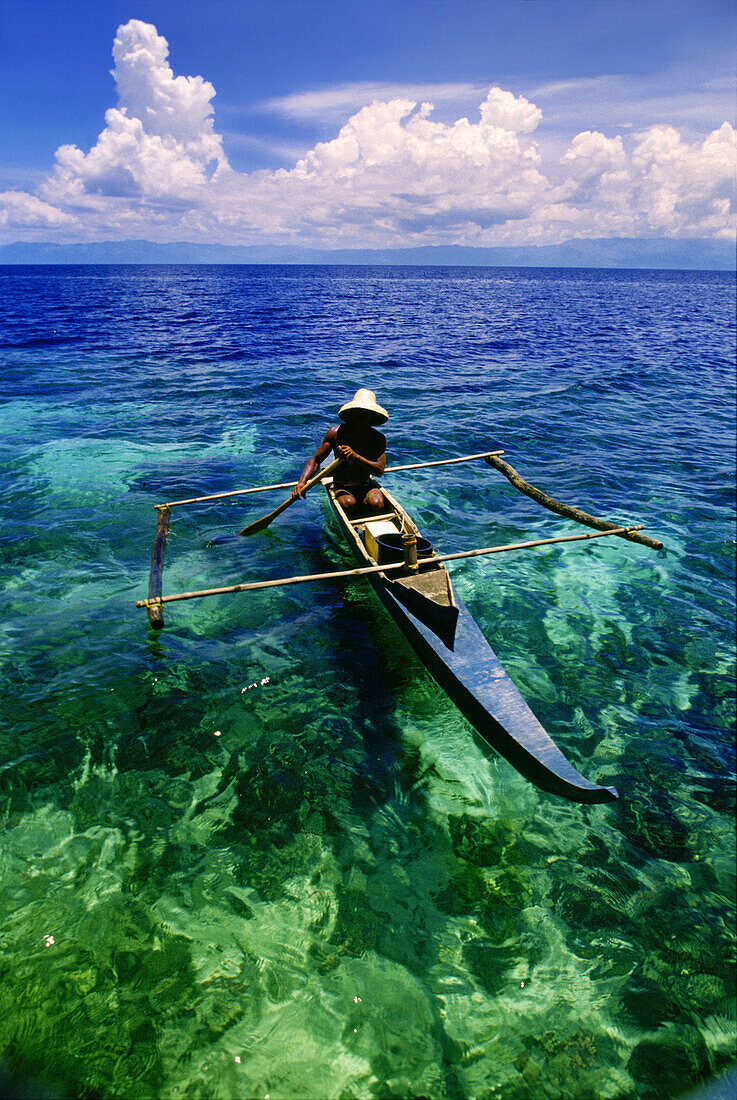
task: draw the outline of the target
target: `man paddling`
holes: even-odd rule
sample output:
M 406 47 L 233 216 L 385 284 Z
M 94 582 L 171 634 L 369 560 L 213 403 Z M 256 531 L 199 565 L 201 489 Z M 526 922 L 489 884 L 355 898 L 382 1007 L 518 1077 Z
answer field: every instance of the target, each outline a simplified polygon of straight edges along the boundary
M 353 399 L 340 408 L 339 416 L 343 423 L 328 430 L 320 446 L 305 466 L 298 483 L 291 492 L 291 500 L 301 497 L 306 484 L 317 472 L 321 464 L 332 450 L 336 457 L 343 460 L 335 473 L 333 482 L 337 499 L 348 515 L 360 510 L 380 511 L 385 505 L 384 496 L 374 478 L 382 476 L 386 463 L 386 438 L 374 426 L 386 423 L 389 414 L 377 403 L 374 392 L 362 388 L 357 391 Z

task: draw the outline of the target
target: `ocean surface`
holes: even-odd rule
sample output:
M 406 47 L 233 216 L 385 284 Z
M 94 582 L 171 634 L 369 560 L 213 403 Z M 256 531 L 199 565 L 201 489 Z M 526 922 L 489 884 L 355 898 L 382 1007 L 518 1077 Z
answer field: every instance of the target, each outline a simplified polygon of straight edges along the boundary
M 478 268 L 0 267 L 0 968 L 0 1061 L 12 1081 L 44 1083 L 52 1096 L 144 1098 L 473 1098 L 477 1100 L 654 1100 L 680 1096 L 735 1064 L 734 436 L 735 279 L 731 273 L 482 269 Z M 660 553 L 612 537 L 451 564 L 454 584 L 537 716 L 579 771 L 621 793 L 611 806 L 582 807 L 540 792 L 483 744 L 412 653 L 365 581 L 305 585 L 171 604 L 159 635 L 133 603 L 146 595 L 157 502 L 293 480 L 357 387 L 369 386 L 388 410 L 389 463 L 428 461 L 500 448 L 523 476 L 556 497 L 620 522 L 642 522 L 667 548 Z M 285 498 L 284 490 L 174 509 L 165 560 L 164 593 L 347 567 L 351 562 L 314 492 L 254 539 L 236 532 Z M 388 475 L 386 481 L 443 553 L 581 530 L 538 507 L 483 462 Z

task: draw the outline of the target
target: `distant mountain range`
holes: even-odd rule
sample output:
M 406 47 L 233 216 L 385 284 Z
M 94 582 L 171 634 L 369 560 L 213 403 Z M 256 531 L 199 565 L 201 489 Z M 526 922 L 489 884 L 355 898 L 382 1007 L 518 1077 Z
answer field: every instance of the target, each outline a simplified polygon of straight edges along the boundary
M 189 243 L 159 243 L 142 240 L 111 241 L 71 244 L 16 242 L 0 246 L 0 264 L 266 264 L 532 267 L 735 270 L 735 242 L 705 239 L 676 240 L 667 238 L 640 239 L 620 238 L 613 239 L 570 240 L 559 245 L 479 248 L 452 245 L 386 249 L 316 249 L 293 246 L 249 246 Z

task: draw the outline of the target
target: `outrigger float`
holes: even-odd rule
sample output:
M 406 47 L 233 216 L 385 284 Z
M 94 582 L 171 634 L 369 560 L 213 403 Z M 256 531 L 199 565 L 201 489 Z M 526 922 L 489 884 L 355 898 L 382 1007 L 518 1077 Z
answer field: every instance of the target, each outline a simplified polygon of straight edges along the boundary
M 305 491 L 318 482 L 323 483 L 332 513 L 358 566 L 353 569 L 239 584 L 162 596 L 163 555 L 172 507 L 265 491 L 292 488 L 295 482 L 228 492 L 157 505 L 158 519 L 153 546 L 148 598 L 135 604 L 146 608 L 152 629 L 163 628 L 162 605 L 176 601 L 309 582 L 365 577 L 424 665 L 483 739 L 538 788 L 578 803 L 607 803 L 619 797 L 614 787 L 600 786 L 581 775 L 557 747 L 525 702 L 471 615 L 453 589 L 446 562 L 542 546 L 616 536 L 662 551 L 662 543 L 640 533 L 643 525 L 625 526 L 607 521 L 555 500 L 525 481 L 502 457 L 503 450 L 432 462 L 388 467 L 384 474 L 482 459 L 505 476 L 516 488 L 549 509 L 596 530 L 584 534 L 560 536 L 439 555 L 395 497 L 382 486 L 387 507 L 383 512 L 348 516 L 334 493 L 332 476 L 340 460 L 336 460 L 306 484 Z M 272 512 L 244 528 L 242 535 L 254 534 L 264 529 L 293 502 L 290 497 Z

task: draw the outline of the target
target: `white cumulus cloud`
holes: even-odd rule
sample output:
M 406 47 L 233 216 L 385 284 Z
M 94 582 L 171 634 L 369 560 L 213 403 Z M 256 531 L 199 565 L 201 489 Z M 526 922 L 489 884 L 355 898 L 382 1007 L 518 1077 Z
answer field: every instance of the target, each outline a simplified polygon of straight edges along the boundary
M 733 224 L 737 135 L 733 127 L 726 121 L 719 129 L 712 132 L 703 143 L 688 145 L 673 127 L 653 127 L 640 136 L 632 158 L 633 170 L 637 183 L 637 198 L 651 228 L 664 235 L 677 235 L 694 232 L 703 236 L 728 235 Z
M 300 92 L 268 100 L 261 105 L 262 110 L 303 122 L 313 121 L 338 127 L 361 107 L 376 101 L 385 102 L 397 99 L 411 99 L 418 102 L 431 101 L 437 104 L 455 107 L 461 104 L 477 103 L 486 90 L 483 86 L 469 83 L 405 84 L 365 81 Z
M 0 192 L 0 228 L 10 229 L 31 227 L 54 228 L 71 225 L 75 220 L 71 215 L 25 192 L 13 191 Z
M 216 89 L 201 77 L 175 76 L 168 62 L 168 44 L 153 26 L 133 19 L 118 29 L 113 48 L 115 63 L 113 74 L 118 90 L 119 104 L 105 113 L 105 127 L 93 148 L 86 154 L 73 145 L 62 145 L 56 153 L 56 168 L 41 190 L 42 197 L 53 203 L 81 202 L 94 212 L 102 209 L 96 197 L 167 200 L 177 203 L 197 201 L 212 180 L 228 168 L 220 136 L 215 133 L 211 101 Z M 83 203 L 87 196 L 94 198 L 91 203 Z
M 323 246 L 383 247 L 423 243 L 500 244 L 553 243 L 572 237 L 651 236 L 729 236 L 735 232 L 735 130 L 726 122 L 701 139 L 688 141 L 672 125 L 652 125 L 640 132 L 606 134 L 590 128 L 576 134 L 561 157 L 542 144 L 543 111 L 531 100 L 496 86 L 481 92 L 466 84 L 435 88 L 447 114 L 448 104 L 475 91 L 475 108 L 451 121 L 438 121 L 433 103 L 399 88 L 353 85 L 332 92 L 302 93 L 278 102 L 282 111 L 306 115 L 321 103 L 343 111 L 345 120 L 331 139 L 317 144 L 290 167 L 239 174 L 230 167 L 213 118 L 214 86 L 200 76 L 175 76 L 168 59 L 168 44 L 152 25 L 133 19 L 118 29 L 113 48 L 118 104 L 106 112 L 104 129 L 87 153 L 70 143 L 57 149 L 55 166 L 34 196 L 17 190 L 0 194 L 0 227 L 31 239 L 50 229 L 66 239 L 100 239 L 143 236 L 159 240 L 207 240 L 234 243 L 288 242 Z
M 629 156 L 621 136 L 611 140 L 601 133 L 587 131 L 576 136 L 560 162 L 569 176 L 562 188 L 565 216 L 588 217 L 591 236 L 618 236 L 729 237 L 735 232 L 735 169 L 737 165 L 737 136 L 733 127 L 726 122 L 701 142 L 687 143 L 672 126 L 654 126 L 634 137 Z

